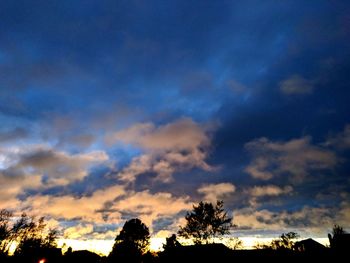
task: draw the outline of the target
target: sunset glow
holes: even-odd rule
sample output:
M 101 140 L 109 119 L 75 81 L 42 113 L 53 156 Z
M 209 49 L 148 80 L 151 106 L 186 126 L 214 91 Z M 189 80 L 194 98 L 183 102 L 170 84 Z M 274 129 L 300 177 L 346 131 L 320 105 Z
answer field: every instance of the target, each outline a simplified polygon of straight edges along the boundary
M 295 232 L 303 239 L 312 238 L 328 245 L 327 236 L 336 224 L 350 231 L 350 5 L 348 1 L 258 1 L 188 0 L 112 1 L 42 1 L 2 0 L 0 6 L 0 210 L 10 212 L 8 227 L 25 214 L 36 222 L 45 217 L 44 238 L 48 237 L 49 229 L 57 230 L 58 246 L 65 251 L 70 247 L 74 250 L 88 250 L 108 256 L 125 223 L 132 219 L 139 219 L 149 231 L 151 251 L 161 251 L 166 238 L 176 234 L 179 241 L 188 244 L 179 230 L 186 225 L 186 214 L 201 201 L 215 204 L 218 199 L 223 201 L 223 210 L 235 226 L 226 235 L 242 239 L 244 249 L 254 248 L 255 244 L 269 242 L 284 233 Z M 20 233 L 8 247 L 11 255 L 21 237 Z M 228 244 L 226 237 L 219 242 Z

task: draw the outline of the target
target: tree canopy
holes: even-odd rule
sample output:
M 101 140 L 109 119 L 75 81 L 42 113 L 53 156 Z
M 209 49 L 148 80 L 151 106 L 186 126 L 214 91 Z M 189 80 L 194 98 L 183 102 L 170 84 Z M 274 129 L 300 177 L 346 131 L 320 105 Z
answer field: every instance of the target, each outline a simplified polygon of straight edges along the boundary
M 127 220 L 122 229 L 115 239 L 115 243 L 111 252 L 109 256 L 111 258 L 117 258 L 123 260 L 131 260 L 137 262 L 141 255 L 145 253 L 148 249 L 150 236 L 148 228 L 140 219 L 137 218 L 133 219 Z
M 276 239 L 271 242 L 271 248 L 274 249 L 293 249 L 294 245 L 294 240 L 298 238 L 299 238 L 299 234 L 298 234 L 294 232 L 287 232 L 289 233 L 284 233 L 278 238 L 280 239 Z
M 17 255 L 23 255 L 32 254 L 32 250 L 39 250 L 53 248 L 57 246 L 56 242 L 57 236 L 57 231 L 54 229 L 47 229 L 44 217 L 39 218 L 36 222 L 35 218 L 27 216 L 24 212 L 16 221 L 12 221 L 13 215 L 10 211 L 4 209 L 0 211 L 0 253 L 7 254 L 12 244 L 17 243 L 15 253 Z
M 230 233 L 230 229 L 234 226 L 232 223 L 232 218 L 228 217 L 223 207 L 224 203 L 222 200 L 218 200 L 215 205 L 209 202 L 201 202 L 197 205 L 193 205 L 193 210 L 187 213 L 185 217 L 186 221 L 186 225 L 184 227 L 180 227 L 178 234 L 185 238 L 192 238 L 196 244 L 208 243 L 210 239 Z
M 342 226 L 335 224 L 332 229 L 332 231 L 333 237 L 338 235 L 342 235 L 346 233 L 346 231 L 344 230 Z

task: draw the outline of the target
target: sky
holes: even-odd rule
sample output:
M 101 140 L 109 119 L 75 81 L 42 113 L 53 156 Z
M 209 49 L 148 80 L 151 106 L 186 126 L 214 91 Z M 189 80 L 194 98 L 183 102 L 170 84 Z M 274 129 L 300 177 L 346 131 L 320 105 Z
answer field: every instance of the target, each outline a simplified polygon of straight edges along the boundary
M 326 238 L 335 223 L 350 229 L 350 106 L 350 4 L 346 1 L 257 1 L 166 1 L 109 1 L 105 0 L 65 1 L 12 1 L 2 0 L 0 5 L 0 208 L 36 216 L 45 216 L 50 226 L 59 228 L 61 240 L 99 240 L 103 242 L 113 240 L 126 220 L 138 217 L 149 227 L 153 238 L 164 238 L 177 231 L 185 223 L 184 216 L 199 201 L 224 200 L 225 208 L 237 226 L 231 234 L 237 237 L 276 237 L 285 232 L 294 231 L 305 237 Z

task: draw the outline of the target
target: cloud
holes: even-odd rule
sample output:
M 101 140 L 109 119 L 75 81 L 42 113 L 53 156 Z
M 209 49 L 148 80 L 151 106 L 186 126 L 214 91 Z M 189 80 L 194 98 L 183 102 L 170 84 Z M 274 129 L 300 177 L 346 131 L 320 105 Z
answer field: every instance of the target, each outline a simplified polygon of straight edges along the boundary
M 267 209 L 263 209 L 259 210 L 253 207 L 245 208 L 234 211 L 234 223 L 238 225 L 238 228 L 245 231 L 246 235 L 248 231 L 286 231 L 293 231 L 316 234 L 326 236 L 325 229 L 329 229 L 336 223 L 341 225 L 346 228 L 349 227 L 349 217 L 350 205 L 348 202 L 344 202 L 338 207 L 330 207 L 326 206 L 316 207 L 312 207 L 305 205 L 301 209 L 293 211 L 284 210 L 278 211 L 271 211 Z
M 120 232 L 121 228 L 119 230 L 119 228 L 115 230 L 110 230 L 103 232 L 95 232 L 91 233 L 91 239 L 96 240 L 114 240 L 118 233 Z
M 35 189 L 41 186 L 41 176 L 37 175 L 27 176 L 24 174 L 11 170 L 0 170 L 0 209 L 12 209 L 17 207 L 21 203 L 17 198 L 18 195 L 22 194 L 24 190 L 31 189 Z
M 79 135 L 65 136 L 67 137 L 63 136 L 61 137 L 57 147 L 68 146 L 73 147 L 71 146 L 76 146 L 81 149 L 84 149 L 89 147 L 95 142 L 96 138 L 94 135 L 86 133 L 87 134 L 81 133 Z
M 84 236 L 93 232 L 94 230 L 94 228 L 92 224 L 82 225 L 84 224 L 78 224 L 78 225 L 70 227 L 64 230 L 64 238 L 71 239 L 78 239 Z
M 248 201 L 251 208 L 255 207 L 259 207 L 262 203 L 266 203 L 266 199 L 272 199 L 273 197 L 273 201 L 275 201 L 279 202 L 279 201 L 277 197 L 284 195 L 291 194 L 293 190 L 293 187 L 291 186 L 280 187 L 276 185 L 266 185 L 264 186 L 255 186 L 244 190 L 244 193 L 248 195 L 249 200 Z
M 77 235 L 86 235 L 91 233 L 83 232 L 87 229 L 87 225 L 104 224 L 120 224 L 124 221 L 133 217 L 138 217 L 152 229 L 153 223 L 160 219 L 176 220 L 176 216 L 182 211 L 191 209 L 192 205 L 188 196 L 176 197 L 171 194 L 166 192 L 150 193 L 148 190 L 139 192 L 125 190 L 124 186 L 117 185 L 95 191 L 92 195 L 77 196 L 69 195 L 56 196 L 44 195 L 39 195 L 31 196 L 21 203 L 19 207 L 23 211 L 27 211 L 32 215 L 48 216 L 56 220 L 78 220 L 86 224 L 84 227 L 80 226 Z M 74 234 L 75 227 L 64 233 L 66 238 L 72 238 L 71 234 Z
M 285 142 L 281 141 L 273 142 L 264 137 L 247 143 L 244 147 L 253 155 L 253 159 L 249 165 L 245 168 L 245 172 L 257 179 L 268 180 L 274 177 L 285 174 L 290 175 L 292 180 L 295 182 L 299 182 L 313 170 L 318 170 L 329 169 L 335 166 L 338 161 L 336 154 L 329 150 L 322 147 L 311 144 L 311 137 L 306 136 L 299 139 L 294 139 Z
M 244 92 L 247 91 L 247 87 L 244 85 L 240 83 L 233 79 L 228 79 L 230 80 L 226 81 L 226 86 L 231 90 L 234 92 L 239 94 Z
M 154 150 L 159 150 L 163 151 L 176 149 L 183 150 L 197 150 L 199 146 L 208 147 L 210 142 L 205 130 L 199 125 L 189 118 L 183 118 L 174 122 L 157 127 L 151 123 L 136 124 L 126 129 L 110 135 L 107 137 L 107 141 L 111 142 L 119 141 L 135 145 L 145 149 Z
M 204 200 L 212 202 L 217 202 L 215 201 L 221 199 L 224 197 L 234 192 L 235 192 L 236 188 L 233 184 L 229 183 L 221 183 L 217 184 L 214 184 L 204 185 L 197 190 L 197 192 L 203 195 L 204 195 Z
M 202 94 L 206 91 L 204 90 L 208 90 L 210 91 L 214 87 L 213 78 L 214 80 L 213 75 L 209 72 L 205 71 L 199 72 L 192 72 L 186 75 L 183 81 L 183 85 L 181 86 L 181 90 L 183 94 L 188 94 L 193 93 L 198 95 Z
M 296 75 L 292 75 L 287 79 L 279 83 L 281 92 L 287 95 L 301 95 L 310 94 L 313 92 L 314 88 L 313 82 L 302 77 L 303 76 Z
M 134 182 L 139 174 L 150 172 L 157 175 L 156 179 L 165 182 L 173 181 L 172 174 L 176 171 L 188 170 L 195 167 L 208 171 L 215 169 L 205 162 L 210 146 L 210 141 L 207 128 L 201 126 L 188 118 L 183 118 L 174 122 L 157 127 L 153 124 L 149 123 L 140 124 L 136 124 L 126 129 L 113 134 L 108 135 L 106 139 L 109 142 L 120 142 L 134 145 L 143 149 L 146 153 L 133 158 L 130 164 L 120 172 L 118 176 L 120 180 L 127 182 Z
M 283 188 L 275 185 L 268 185 L 264 186 L 255 186 L 249 189 L 248 192 L 249 192 L 251 196 L 255 197 L 270 196 L 277 196 L 290 193 L 294 190 L 293 189 L 291 186 L 287 186 Z
M 344 128 L 344 130 L 336 135 L 330 136 L 329 137 L 325 143 L 326 146 L 332 146 L 342 150 L 349 149 L 350 147 L 350 124 L 347 124 Z
M 60 151 L 44 146 L 28 146 L 21 148 L 11 148 L 0 151 L 2 158 L 2 166 L 4 167 L 4 171 L 11 171 L 14 173 L 23 174 L 26 176 L 41 176 L 46 186 L 66 185 L 75 181 L 81 180 L 88 175 L 88 170 L 92 167 L 101 164 L 106 163 L 109 159 L 108 155 L 102 151 L 93 151 L 88 153 L 72 154 Z
M 26 130 L 22 128 L 17 127 L 17 128 L 11 130 L 5 131 L 0 131 L 0 142 L 7 142 L 16 140 L 23 139 L 27 138 L 29 136 L 29 132 Z
M 175 220 L 175 216 L 182 211 L 192 209 L 192 204 L 190 201 L 188 196 L 178 197 L 173 196 L 171 193 L 164 192 L 160 192 L 152 194 L 147 190 L 140 192 L 131 192 L 125 197 L 115 202 L 111 208 L 113 210 L 128 214 L 132 214 L 136 213 L 139 218 L 147 225 L 151 227 L 154 222 L 159 219 L 164 218 L 172 218 L 172 220 Z
M 40 195 L 31 196 L 22 202 L 21 206 L 23 209 L 27 209 L 30 214 L 41 215 L 48 215 L 57 219 L 73 220 L 78 219 L 91 223 L 101 223 L 105 222 L 104 214 L 99 210 L 103 210 L 106 203 L 111 202 L 115 199 L 124 195 L 125 191 L 123 186 L 117 185 L 95 191 L 91 196 L 82 196 L 64 195 L 60 196 Z M 120 214 L 114 211 L 113 216 L 114 223 L 118 223 L 120 219 Z
M 19 206 L 20 202 L 18 198 L 21 194 L 25 194 L 29 190 L 34 190 L 46 188 L 54 186 L 60 186 L 69 184 L 80 180 L 87 176 L 90 168 L 108 161 L 108 157 L 103 151 L 95 151 L 87 153 L 75 154 L 71 154 L 53 149 L 45 146 L 31 145 L 24 147 L 14 147 L 0 148 L 0 208 L 14 209 Z

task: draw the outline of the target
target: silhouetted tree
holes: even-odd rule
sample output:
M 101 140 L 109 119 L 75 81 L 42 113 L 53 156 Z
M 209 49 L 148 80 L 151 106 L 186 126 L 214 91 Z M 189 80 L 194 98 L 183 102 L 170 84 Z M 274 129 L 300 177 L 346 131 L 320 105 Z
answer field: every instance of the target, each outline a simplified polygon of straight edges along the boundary
M 139 218 L 129 220 L 125 223 L 121 231 L 115 239 L 115 243 L 111 252 L 109 256 L 110 261 L 112 260 L 116 260 L 124 262 L 141 262 L 141 257 L 148 249 L 150 236 L 148 227 L 143 223 Z
M 279 239 L 272 240 L 271 244 L 271 248 L 276 250 L 281 249 L 293 249 L 294 245 L 294 240 L 300 237 L 299 236 L 297 233 L 293 232 L 289 232 L 287 233 L 283 233 L 279 238 Z
M 44 217 L 42 217 L 36 222 L 34 218 L 30 218 L 23 214 L 21 220 L 20 224 L 22 228 L 18 237 L 16 241 L 17 245 L 15 253 L 17 255 L 27 255 L 31 254 L 35 251 L 40 254 L 41 251 L 57 247 L 57 242 L 56 244 L 57 236 L 57 232 L 55 229 L 51 229 L 47 230 L 45 222 Z
M 163 248 L 166 252 L 174 249 L 174 248 L 182 246 L 178 241 L 176 237 L 176 234 L 172 234 L 170 237 L 166 238 L 166 242 L 167 243 L 163 244 Z
M 187 213 L 185 217 L 186 221 L 187 221 L 185 226 L 180 228 L 178 232 L 179 235 L 185 238 L 192 238 L 196 244 L 208 243 L 209 239 L 224 235 L 229 233 L 230 228 L 234 226 L 232 223 L 232 218 L 228 217 L 227 214 L 223 208 L 223 201 L 217 201 L 215 206 L 211 203 L 205 202 L 201 202 L 197 205 L 194 205 L 192 211 Z
M 339 226 L 340 225 L 335 224 L 332 229 L 332 232 L 333 236 L 346 234 L 346 231 L 344 231 L 343 227 Z
M 7 254 L 7 250 L 9 245 L 9 241 L 11 234 L 10 218 L 12 217 L 12 213 L 9 211 L 4 209 L 0 211 L 0 254 Z
M 336 224 L 335 224 L 332 229 L 332 235 L 330 234 L 328 234 L 329 241 L 330 243 L 330 247 L 333 249 L 338 249 L 345 250 L 344 248 L 348 246 L 344 243 L 346 243 L 346 239 L 345 241 L 344 236 L 346 236 L 347 232 L 340 226 Z
M 260 250 L 267 249 L 271 249 L 271 245 L 270 244 L 266 244 L 261 242 L 256 242 L 258 243 L 255 243 L 253 247 L 254 247 L 254 249 Z
M 29 217 L 24 213 L 14 222 L 10 219 L 14 216 L 10 211 L 6 210 L 0 210 L 0 253 L 4 254 L 8 254 L 10 248 L 13 243 L 17 243 L 15 254 L 18 255 L 29 253 L 34 249 L 53 248 L 57 246 L 56 242 L 57 236 L 57 231 L 53 229 L 48 231 L 44 222 L 44 217 L 40 218 L 37 222 L 34 219 Z
M 13 214 L 7 210 L 0 210 L 0 254 L 2 256 L 1 262 L 8 254 L 9 250 L 13 244 L 16 244 L 16 248 L 14 254 L 14 258 L 18 258 L 18 262 L 37 262 L 39 258 L 43 257 L 50 258 L 51 261 L 61 255 L 60 249 L 56 248 L 57 231 L 53 229 L 48 230 L 44 221 L 45 221 L 43 217 L 36 221 L 34 218 L 27 216 L 24 212 L 15 222 L 13 219 Z

